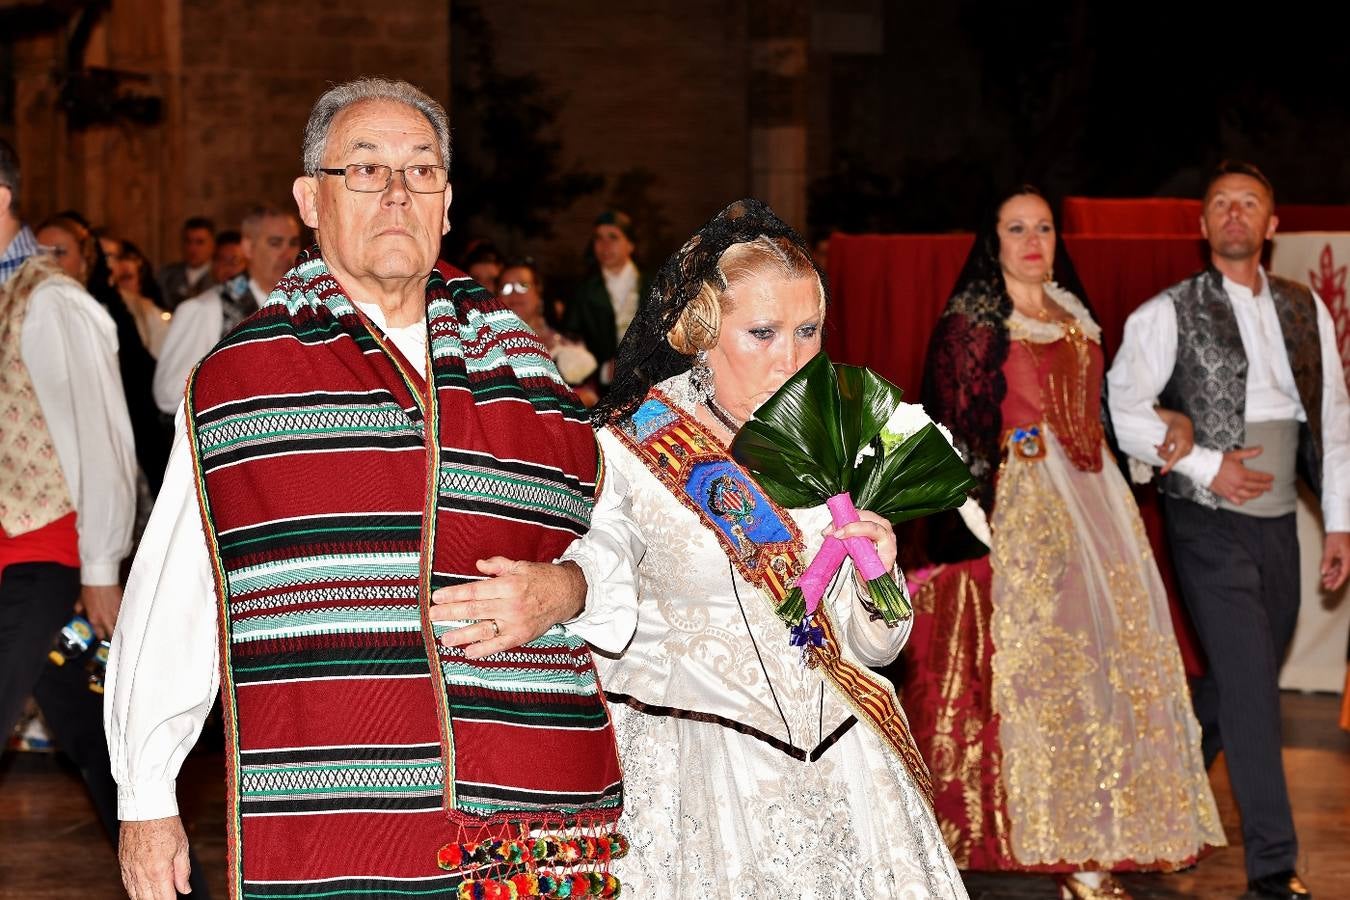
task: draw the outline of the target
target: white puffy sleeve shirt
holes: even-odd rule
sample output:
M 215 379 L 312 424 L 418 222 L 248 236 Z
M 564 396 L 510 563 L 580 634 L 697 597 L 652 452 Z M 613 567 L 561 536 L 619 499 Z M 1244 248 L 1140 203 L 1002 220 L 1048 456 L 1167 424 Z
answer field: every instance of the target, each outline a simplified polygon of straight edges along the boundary
M 57 454 L 77 516 L 78 551 L 81 562 L 81 583 L 91 585 L 116 585 L 119 580 L 121 560 L 130 552 L 134 520 L 136 462 L 132 432 L 119 370 L 117 330 L 110 316 L 86 291 L 63 279 L 49 279 L 31 293 L 21 332 L 21 353 Z

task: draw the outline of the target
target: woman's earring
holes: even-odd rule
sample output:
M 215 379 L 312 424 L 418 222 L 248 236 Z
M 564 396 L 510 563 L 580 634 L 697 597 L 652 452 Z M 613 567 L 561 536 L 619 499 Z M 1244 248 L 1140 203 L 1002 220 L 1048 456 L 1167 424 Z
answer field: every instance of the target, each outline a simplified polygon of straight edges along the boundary
M 706 350 L 699 350 L 695 355 L 693 364 L 690 370 L 690 381 L 694 391 L 703 398 L 708 399 L 712 398 L 714 390 L 712 373 L 708 363 L 708 355 Z
M 1054 280 L 1053 266 L 1047 270 L 1047 271 L 1042 280 L 1047 283 L 1052 283 Z

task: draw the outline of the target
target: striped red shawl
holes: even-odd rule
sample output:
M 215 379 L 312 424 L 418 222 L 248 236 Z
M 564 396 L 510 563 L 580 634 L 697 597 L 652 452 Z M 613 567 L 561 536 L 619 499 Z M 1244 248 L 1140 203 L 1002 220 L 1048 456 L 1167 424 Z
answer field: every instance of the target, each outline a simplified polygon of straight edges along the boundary
M 221 603 L 221 657 L 228 723 L 229 845 L 232 896 L 291 897 L 323 887 L 325 897 L 453 893 L 460 881 L 522 871 L 498 865 L 446 875 L 435 864 L 442 844 L 521 835 L 522 829 L 601 829 L 618 819 L 622 795 L 615 743 L 587 647 L 560 625 L 528 645 L 476 662 L 438 644 L 427 612 L 432 589 L 479 578 L 474 561 L 494 555 L 549 562 L 587 528 L 598 475 L 598 452 L 585 414 L 530 331 L 472 280 L 447 266 L 432 273 L 426 290 L 431 385 L 352 304 L 315 251 L 281 281 L 266 305 L 229 335 L 199 366 L 188 386 L 189 425 L 203 515 Z

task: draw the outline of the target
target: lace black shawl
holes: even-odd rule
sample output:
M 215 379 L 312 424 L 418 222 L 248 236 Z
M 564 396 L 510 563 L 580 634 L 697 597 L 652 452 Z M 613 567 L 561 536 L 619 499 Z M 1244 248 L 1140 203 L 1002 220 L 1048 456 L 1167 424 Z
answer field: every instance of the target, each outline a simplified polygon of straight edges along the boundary
M 692 358 L 675 351 L 666 339 L 687 305 L 698 295 L 705 281 L 723 288 L 727 286 L 718 264 L 723 253 L 734 244 L 750 241 L 758 237 L 786 238 L 810 256 L 808 246 L 799 234 L 774 214 L 764 202 L 749 198 L 734 202 L 720 211 L 663 264 L 656 274 L 645 302 L 640 307 L 616 353 L 614 385 L 592 413 L 592 424 L 597 428 L 625 417 L 644 400 L 653 385 L 691 368 Z M 828 282 L 824 273 L 817 268 L 828 305 Z
M 951 429 L 958 448 L 967 461 L 978 486 L 971 493 L 988 513 L 993 509 L 993 478 L 1001 458 L 1000 438 L 1002 433 L 1001 405 L 1008 391 L 1002 369 L 1008 355 L 1009 339 L 1007 322 L 1014 308 L 998 261 L 998 233 L 989 227 L 978 235 L 929 342 L 921 391 L 922 401 L 929 415 Z M 1057 235 L 1054 262 L 1057 284 L 1074 294 L 1092 314 L 1091 306 L 1061 237 Z

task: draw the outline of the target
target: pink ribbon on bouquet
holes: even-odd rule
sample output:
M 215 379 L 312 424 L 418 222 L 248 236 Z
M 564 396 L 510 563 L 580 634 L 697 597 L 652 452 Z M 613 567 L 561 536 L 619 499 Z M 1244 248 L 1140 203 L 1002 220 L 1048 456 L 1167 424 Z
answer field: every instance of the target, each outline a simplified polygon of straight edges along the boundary
M 814 614 L 830 582 L 841 566 L 846 555 L 851 558 L 856 568 L 866 582 L 887 574 L 872 542 L 862 537 L 853 537 L 843 540 L 830 536 L 824 540 L 820 549 L 797 581 L 796 586 L 802 590 L 807 616 Z M 833 496 L 826 500 L 835 528 L 841 528 L 860 519 L 859 514 L 849 494 L 845 492 Z

